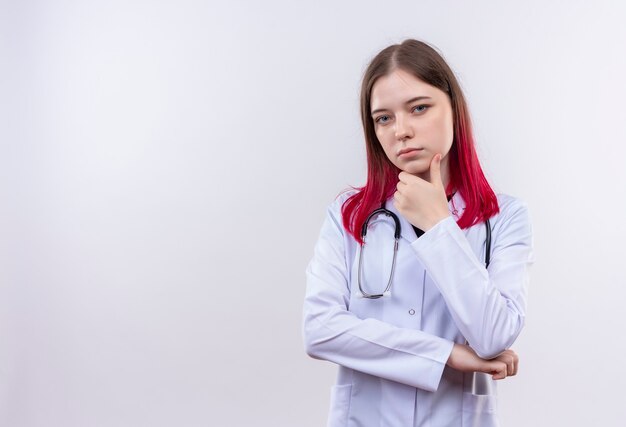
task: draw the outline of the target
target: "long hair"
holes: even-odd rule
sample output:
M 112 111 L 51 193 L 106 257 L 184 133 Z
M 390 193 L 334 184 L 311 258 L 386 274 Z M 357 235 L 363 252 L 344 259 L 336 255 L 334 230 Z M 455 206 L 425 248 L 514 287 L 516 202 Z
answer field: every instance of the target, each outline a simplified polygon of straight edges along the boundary
M 344 227 L 359 243 L 363 244 L 360 231 L 368 215 L 394 194 L 400 171 L 387 157 L 375 133 L 374 124 L 371 115 L 371 90 L 378 78 L 386 75 L 397 69 L 410 73 L 422 81 L 447 93 L 451 102 L 454 134 L 452 145 L 448 154 L 449 182 L 446 188 L 447 195 L 456 189 L 464 200 L 466 205 L 464 212 L 457 222 L 459 228 L 466 228 L 488 219 L 499 212 L 496 195 L 486 180 L 476 153 L 470 117 L 464 95 L 454 74 L 441 55 L 426 43 L 417 40 L 409 39 L 401 43 L 387 47 L 375 56 L 365 71 L 361 87 L 360 103 L 367 155 L 367 183 L 362 187 L 351 187 L 358 191 L 347 199 L 342 206 L 342 218 Z

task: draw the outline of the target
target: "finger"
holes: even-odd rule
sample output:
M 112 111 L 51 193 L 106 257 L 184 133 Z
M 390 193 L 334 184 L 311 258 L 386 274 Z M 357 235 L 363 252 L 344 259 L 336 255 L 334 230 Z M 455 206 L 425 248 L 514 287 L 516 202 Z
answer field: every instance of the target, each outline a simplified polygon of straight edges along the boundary
M 430 168 L 430 183 L 438 186 L 443 187 L 443 183 L 442 181 L 440 163 L 441 165 L 441 160 L 442 154 L 438 153 L 431 159 Z
M 519 361 L 519 357 L 514 351 L 510 350 L 506 350 L 502 355 L 502 360 L 506 362 L 508 366 L 508 375 L 513 376 L 517 374 Z
M 515 375 L 515 356 L 514 352 L 506 351 L 498 357 L 498 360 L 500 360 L 505 363 L 506 363 L 507 367 L 507 376 L 511 376 Z
M 507 364 L 507 370 L 508 376 L 514 376 L 515 374 L 515 365 L 513 360 L 512 360 L 508 363 Z
M 424 181 L 423 179 L 417 176 L 407 172 L 403 171 L 401 171 L 398 176 L 399 180 L 406 184 L 408 184 L 417 182 Z
M 494 368 L 492 372 L 492 379 L 497 380 L 506 378 L 507 374 L 507 367 L 506 363 L 502 362 L 494 362 Z
M 502 368 L 499 372 L 496 379 L 500 380 L 501 379 L 505 379 L 507 376 L 507 368 L 505 363 Z
M 404 171 L 401 171 L 398 176 L 400 182 L 407 183 L 408 183 L 411 176 L 413 176 Z
M 519 358 L 516 354 L 514 357 L 513 367 L 513 371 L 512 375 L 516 375 L 518 371 L 519 367 Z

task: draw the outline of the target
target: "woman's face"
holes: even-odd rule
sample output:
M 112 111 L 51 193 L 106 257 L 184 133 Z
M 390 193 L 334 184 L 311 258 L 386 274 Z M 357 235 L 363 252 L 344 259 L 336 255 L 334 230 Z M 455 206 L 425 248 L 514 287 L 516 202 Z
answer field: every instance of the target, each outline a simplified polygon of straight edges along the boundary
M 430 178 L 430 163 L 435 154 L 442 153 L 441 170 L 444 187 L 448 182 L 448 153 L 453 143 L 453 117 L 450 99 L 446 93 L 426 83 L 401 69 L 396 69 L 389 74 L 378 78 L 372 88 L 371 97 L 371 114 L 376 135 L 390 161 L 400 169 L 426 179 Z

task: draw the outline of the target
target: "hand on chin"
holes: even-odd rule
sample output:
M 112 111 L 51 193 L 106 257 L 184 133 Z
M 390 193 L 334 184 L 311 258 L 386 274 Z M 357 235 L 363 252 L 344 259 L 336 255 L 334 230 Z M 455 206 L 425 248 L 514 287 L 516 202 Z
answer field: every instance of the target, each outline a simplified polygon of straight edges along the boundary
M 407 168 L 400 173 L 394 198 L 394 206 L 411 224 L 423 230 L 427 231 L 440 221 L 450 215 L 444 185 L 441 174 L 441 154 L 434 156 L 430 162 L 426 171 L 416 168 Z

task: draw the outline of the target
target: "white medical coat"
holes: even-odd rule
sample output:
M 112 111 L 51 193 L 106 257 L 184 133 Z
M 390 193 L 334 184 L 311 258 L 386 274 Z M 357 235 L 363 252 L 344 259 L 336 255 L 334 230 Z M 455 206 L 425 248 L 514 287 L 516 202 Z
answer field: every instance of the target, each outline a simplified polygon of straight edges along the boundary
M 307 284 L 303 310 L 303 334 L 306 351 L 311 357 L 330 361 L 339 365 L 337 380 L 332 388 L 328 426 L 398 427 L 413 426 L 497 426 L 497 383 L 487 374 L 462 373 L 446 365 L 454 343 L 468 343 L 479 356 L 487 359 L 496 357 L 513 344 L 524 326 L 530 265 L 534 262 L 531 224 L 526 204 L 519 199 L 503 194 L 497 194 L 500 212 L 491 218 L 492 236 L 490 266 L 485 268 L 484 258 L 486 230 L 483 222 L 463 230 L 455 222 L 463 213 L 465 204 L 458 191 L 449 202 L 450 216 L 435 225 L 418 239 L 410 223 L 395 209 L 392 197 L 386 201 L 386 208 L 398 215 L 401 225 L 401 236 L 390 296 L 372 300 L 360 297 L 357 280 L 358 260 L 358 244 L 342 225 L 341 205 L 355 190 L 343 194 L 330 204 L 311 260 L 306 270 Z M 368 229 L 363 264 L 362 286 L 367 293 L 382 293 L 388 281 L 393 253 L 394 220 L 380 214 Z M 472 383 L 483 383 L 478 392 Z

